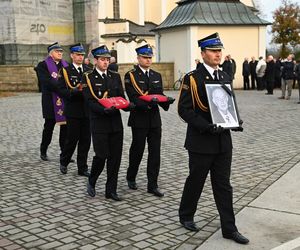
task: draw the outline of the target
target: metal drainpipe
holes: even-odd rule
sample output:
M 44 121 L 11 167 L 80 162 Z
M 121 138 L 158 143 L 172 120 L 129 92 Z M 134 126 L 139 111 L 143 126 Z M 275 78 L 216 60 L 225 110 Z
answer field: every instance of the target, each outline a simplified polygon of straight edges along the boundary
M 161 35 L 158 31 L 158 41 L 156 42 L 158 42 L 157 46 L 158 58 L 157 57 L 159 63 L 161 60 L 160 45 L 160 41 Z

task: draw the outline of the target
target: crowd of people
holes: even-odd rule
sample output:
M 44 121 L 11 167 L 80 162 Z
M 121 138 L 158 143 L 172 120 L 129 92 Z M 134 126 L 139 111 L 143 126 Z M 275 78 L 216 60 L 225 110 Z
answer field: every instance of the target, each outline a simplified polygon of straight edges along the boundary
M 281 95 L 278 99 L 284 99 L 289 100 L 291 96 L 292 92 L 298 82 L 299 95 L 299 99 L 298 104 L 300 104 L 300 90 L 299 86 L 300 80 L 300 62 L 296 62 L 293 54 L 289 54 L 286 59 L 279 58 L 277 59 L 270 55 L 267 56 L 266 61 L 263 57 L 259 57 L 259 61 L 254 58 L 256 57 L 252 57 L 250 63 L 247 57 L 244 60 L 242 67 L 243 82 L 244 90 L 255 89 L 260 91 L 266 89 L 267 91 L 266 95 L 273 95 L 274 88 L 281 88 Z M 249 82 L 250 82 L 249 77 L 251 80 L 251 87 Z
M 84 60 L 85 50 L 81 44 L 76 44 L 70 47 L 71 64 L 62 59 L 63 50 L 57 42 L 48 47 L 48 56 L 35 68 L 41 88 L 43 116 L 45 120 L 40 147 L 40 158 L 44 161 L 49 161 L 47 151 L 52 139 L 53 130 L 56 124 L 60 126 L 60 158 L 59 171 L 65 176 L 68 172 L 68 167 L 77 146 L 77 159 L 78 175 L 88 177 L 86 192 L 91 197 L 96 197 L 96 183 L 105 166 L 107 170 L 107 178 L 105 186 L 105 198 L 119 201 L 123 199 L 117 194 L 118 176 L 123 150 L 123 126 L 121 116 L 121 111 L 130 112 L 128 124 L 132 132 L 132 140 L 129 152 L 129 164 L 126 177 L 128 188 L 136 191 L 139 187 L 136 181 L 139 168 L 143 156 L 146 143 L 148 144 L 147 175 L 147 192 L 158 197 L 163 197 L 164 193 L 159 189 L 158 182 L 160 166 L 160 159 L 162 128 L 160 109 L 168 111 L 170 105 L 174 103 L 175 99 L 164 94 L 161 74 L 151 69 L 153 52 L 152 47 L 148 44 L 136 48 L 138 64 L 124 76 L 124 86 L 117 68 L 108 48 L 104 45 L 94 48 L 91 52 L 94 58 L 93 69 L 89 60 Z M 209 80 L 217 83 L 223 80 L 231 82 L 234 77 L 235 63 L 231 56 L 226 56 L 226 61 L 223 65 L 224 69 L 228 68 L 228 73 L 219 70 L 223 47 L 218 32 L 198 41 L 203 60 L 198 69 L 185 75 L 182 84 L 178 104 L 178 112 L 181 118 L 188 124 L 186 136 L 185 147 L 189 154 L 189 175 L 186 180 L 179 208 L 179 220 L 183 227 L 191 231 L 200 231 L 194 221 L 194 216 L 201 193 L 207 176 L 210 171 L 213 191 L 220 216 L 223 237 L 245 245 L 250 241 L 237 230 L 233 208 L 233 195 L 230 183 L 230 177 L 232 153 L 232 143 L 230 131 L 243 131 L 241 119 L 235 127 L 222 127 L 213 122 L 209 108 L 207 95 L 203 93 L 204 81 Z M 222 112 L 221 116 L 233 122 L 239 117 L 233 118 L 228 112 L 223 114 L 227 109 L 227 96 L 228 92 L 213 91 L 212 95 L 213 101 L 218 108 Z M 87 163 L 88 153 L 92 142 L 94 154 L 90 171 Z
M 160 166 L 161 123 L 159 107 L 167 111 L 175 99 L 170 97 L 165 98 L 164 102 L 160 102 L 158 96 L 164 96 L 162 78 L 160 73 L 150 69 L 152 62 L 152 48 L 148 44 L 136 49 L 138 65 L 125 75 L 125 88 L 130 101 L 126 100 L 120 75 L 117 73 L 118 69 L 115 58 L 111 56 L 110 52 L 105 45 L 96 48 L 91 51 L 94 58 L 93 69 L 89 60 L 84 59 L 85 51 L 81 43 L 70 46 L 70 56 L 72 63 L 68 63 L 62 59 L 63 50 L 57 42 L 48 47 L 48 55 L 46 59 L 39 63 L 35 69 L 41 86 L 43 118 L 45 119 L 40 148 L 40 156 L 43 161 L 49 161 L 47 151 L 52 139 L 53 130 L 56 124 L 60 125 L 60 172 L 66 175 L 68 171 L 68 167 L 77 146 L 77 159 L 78 175 L 88 177 L 87 192 L 91 197 L 96 196 L 95 185 L 106 164 L 107 168 L 107 179 L 105 193 L 105 197 L 117 201 L 122 200 L 117 193 L 118 172 L 121 162 L 123 139 L 123 125 L 119 106 L 123 105 L 122 111 L 130 112 L 128 125 L 132 128 L 132 144 L 130 150 L 127 178 L 129 188 L 137 190 L 136 178 L 138 170 L 144 151 L 146 140 L 148 144 L 149 157 L 147 169 L 148 183 L 148 192 L 160 197 L 165 195 L 158 187 L 158 178 Z M 87 162 L 91 141 L 94 149 L 95 155 L 92 162 L 91 171 L 89 172 Z M 145 95 L 158 95 L 147 101 L 138 98 Z M 102 100 L 110 100 L 106 104 Z M 107 106 L 111 100 L 112 105 Z

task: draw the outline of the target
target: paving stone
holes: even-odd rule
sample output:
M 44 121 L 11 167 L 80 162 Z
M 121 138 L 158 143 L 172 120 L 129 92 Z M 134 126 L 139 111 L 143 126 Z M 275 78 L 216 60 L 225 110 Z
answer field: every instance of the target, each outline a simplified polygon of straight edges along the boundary
M 3 247 L 11 244 L 13 243 L 9 240 L 4 238 L 1 239 L 0 237 L 0 247 Z
M 128 113 L 122 112 L 124 127 L 123 155 L 119 174 L 118 193 L 125 199 L 120 203 L 105 199 L 106 170 L 101 174 L 96 186 L 97 195 L 93 200 L 86 195 L 86 178 L 78 177 L 76 164 L 70 164 L 68 175 L 61 175 L 59 171 L 59 149 L 58 140 L 59 130 L 56 126 L 48 152 L 50 161 L 44 162 L 39 159 L 39 147 L 43 122 L 40 104 L 40 93 L 23 93 L 17 96 L 0 99 L 1 124 L 0 129 L 1 142 L 0 147 L 0 236 L 11 243 L 1 249 L 80 249 L 183 249 L 194 249 L 220 227 L 219 217 L 214 201 L 209 176 L 206 181 L 194 220 L 202 230 L 195 234 L 184 229 L 178 221 L 178 209 L 185 180 L 188 174 L 188 155 L 183 146 L 185 138 L 186 126 L 178 117 L 175 105 L 171 106 L 168 112 L 161 111 L 163 125 L 162 130 L 161 166 L 159 178 L 159 186 L 166 195 L 161 199 L 147 193 L 147 182 L 146 169 L 148 152 L 146 147 L 137 178 L 138 190 L 129 190 L 126 181 L 126 172 L 128 164 L 128 156 L 131 140 L 131 130 L 127 125 Z M 294 125 L 300 122 L 298 99 L 298 93 L 294 91 L 290 101 L 280 102 L 276 97 L 280 95 L 280 91 L 275 89 L 275 95 L 268 97 L 257 91 L 235 91 L 241 117 L 244 121 L 244 133 L 232 133 L 234 147 L 233 152 L 231 182 L 234 192 L 234 208 L 235 214 L 252 201 L 274 182 L 300 161 L 299 149 L 300 139 L 300 127 Z M 93 150 L 91 146 L 87 165 L 91 165 Z M 171 91 L 166 94 L 177 98 L 178 92 Z M 76 152 L 72 158 L 76 159 Z

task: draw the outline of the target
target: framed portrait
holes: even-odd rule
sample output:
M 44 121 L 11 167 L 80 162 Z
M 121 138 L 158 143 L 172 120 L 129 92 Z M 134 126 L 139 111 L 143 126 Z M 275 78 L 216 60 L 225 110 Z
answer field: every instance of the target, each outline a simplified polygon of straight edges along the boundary
M 212 121 L 212 123 L 227 129 L 235 128 L 239 127 L 239 116 L 236 102 L 232 87 L 230 82 L 210 81 L 212 82 L 205 82 L 205 87 L 207 95 Z

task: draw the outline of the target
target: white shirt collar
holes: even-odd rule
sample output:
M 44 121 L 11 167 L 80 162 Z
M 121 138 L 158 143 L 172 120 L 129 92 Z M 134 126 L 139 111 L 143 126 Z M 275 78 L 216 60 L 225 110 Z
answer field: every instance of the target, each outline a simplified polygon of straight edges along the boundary
M 219 68 L 215 69 L 208 65 L 204 62 L 203 63 L 204 67 L 205 67 L 212 77 L 213 79 L 214 77 L 214 75 L 213 74 L 215 70 L 219 70 Z
M 96 70 L 100 75 L 102 78 L 103 73 L 107 75 L 107 70 L 103 71 L 99 70 L 96 66 L 95 68 Z
M 150 71 L 149 67 L 147 70 L 143 69 L 140 65 L 138 65 L 140 69 L 141 69 L 144 74 L 145 74 L 146 70 L 148 73 L 149 76 L 149 69 Z
M 82 64 L 80 65 L 73 63 L 72 63 L 76 70 L 78 70 L 79 66 L 82 70 L 83 68 Z

